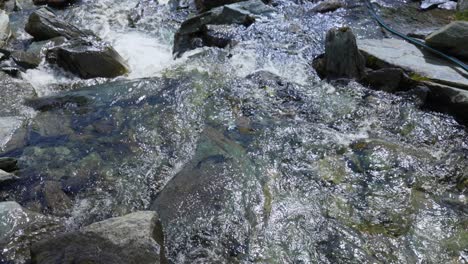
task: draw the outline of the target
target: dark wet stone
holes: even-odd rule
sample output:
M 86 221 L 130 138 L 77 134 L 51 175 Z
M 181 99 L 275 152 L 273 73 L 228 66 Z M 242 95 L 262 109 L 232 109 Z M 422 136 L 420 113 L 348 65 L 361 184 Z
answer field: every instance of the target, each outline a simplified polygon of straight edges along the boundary
M 338 28 L 332 29 L 327 32 L 325 44 L 325 55 L 321 58 L 317 58 L 314 64 L 315 68 L 320 75 L 324 75 L 329 79 L 338 79 L 343 78 L 360 80 L 364 75 L 365 60 L 357 48 L 356 39 L 351 29 L 346 27 L 343 28 Z
M 465 59 L 468 59 L 468 21 L 454 21 L 448 25 L 434 32 L 426 37 L 426 44 L 432 47 L 446 52 L 454 56 Z
M 396 68 L 385 68 L 378 70 L 368 71 L 365 76 L 361 81 L 364 84 L 368 85 L 373 88 L 376 89 L 388 92 L 396 92 L 401 87 L 403 88 L 405 85 L 405 75 L 402 69 Z
M 7 172 L 12 172 L 18 170 L 17 161 L 17 159 L 10 157 L 0 157 L 0 169 Z
M 216 7 L 220 7 L 221 6 L 230 4 L 238 2 L 244 1 L 246 0 L 194 0 L 197 10 L 201 13 L 207 11 Z
M 0 170 L 0 184 L 4 182 L 20 179 L 18 177 L 1 169 Z
M 203 46 L 213 46 L 223 48 L 227 46 L 230 42 L 230 38 L 224 34 L 220 36 L 210 30 L 209 25 L 218 25 L 239 24 L 247 27 L 253 23 L 257 15 L 271 15 L 272 9 L 267 6 L 260 0 L 252 0 L 224 6 L 216 8 L 189 19 L 183 22 L 174 37 L 173 54 L 177 57 L 181 56 L 184 52 Z
M 51 49 L 47 52 L 46 58 L 49 63 L 56 64 L 66 70 L 78 75 L 82 78 L 86 79 L 99 77 L 112 78 L 122 75 L 128 72 L 128 67 L 122 57 L 109 45 L 105 43 L 99 43 L 95 41 L 73 40 L 73 41 Z
M 68 39 L 79 38 L 87 38 L 90 34 L 79 29 L 73 25 L 57 17 L 52 11 L 47 8 L 40 8 L 34 12 L 30 15 L 27 23 L 25 28 L 26 32 L 33 36 L 35 40 L 45 40 L 60 36 L 65 37 Z
M 164 263 L 164 255 L 160 245 L 163 245 L 163 232 L 156 213 L 149 211 L 139 211 L 122 217 L 112 218 L 92 224 L 79 231 L 70 233 L 63 234 L 54 238 L 42 241 L 33 245 L 32 250 L 32 262 L 37 264 L 48 263 L 98 263 L 102 264 L 127 263 Z
M 74 0 L 33 0 L 33 3 L 36 5 L 47 5 L 55 7 L 64 7 L 70 5 L 76 1 Z
M 427 104 L 429 108 L 442 112 L 451 114 L 455 116 L 461 123 L 468 124 L 468 91 L 444 85 L 431 82 L 423 82 L 429 89 L 429 93 L 427 99 Z

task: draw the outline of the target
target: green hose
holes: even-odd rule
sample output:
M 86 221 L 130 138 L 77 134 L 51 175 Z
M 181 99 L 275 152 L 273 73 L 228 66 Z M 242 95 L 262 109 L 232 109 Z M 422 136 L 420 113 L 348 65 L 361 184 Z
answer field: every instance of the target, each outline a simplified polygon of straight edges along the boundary
M 433 48 L 428 46 L 424 43 L 416 39 L 407 36 L 399 32 L 392 29 L 387 25 L 385 23 L 377 14 L 373 6 L 369 0 L 365 0 L 368 9 L 370 13 L 377 22 L 384 28 L 391 33 L 398 36 L 411 43 L 417 46 L 418 46 L 422 47 L 444 59 L 448 60 L 464 69 L 467 73 L 468 71 L 468 67 L 466 64 L 459 60 L 453 57 L 447 55 Z

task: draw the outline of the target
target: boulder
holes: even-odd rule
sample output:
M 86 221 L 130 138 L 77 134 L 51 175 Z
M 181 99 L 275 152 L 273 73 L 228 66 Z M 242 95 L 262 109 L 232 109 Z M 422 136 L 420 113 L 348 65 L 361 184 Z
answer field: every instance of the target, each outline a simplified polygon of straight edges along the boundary
M 451 114 L 461 123 L 468 125 L 468 91 L 449 86 L 426 81 L 425 80 L 424 85 L 429 88 L 429 92 L 426 101 L 427 106 L 431 109 L 441 112 Z
M 468 59 L 468 21 L 454 21 L 448 25 L 443 27 L 426 37 L 426 44 L 434 48 L 439 50 L 444 51 L 454 56 L 464 59 Z
M 142 264 L 149 263 L 164 263 L 164 256 L 162 248 L 163 237 L 162 228 L 156 213 L 149 211 L 141 211 L 120 217 L 108 219 L 103 221 L 92 224 L 79 231 L 63 234 L 54 238 L 42 241 L 33 245 L 32 249 L 33 263 L 41 264 L 44 263 L 100 263 L 104 264 L 125 263 L 137 263 Z
M 27 52 L 25 51 L 15 51 L 11 53 L 11 57 L 16 64 L 21 67 L 25 69 L 32 69 L 38 67 L 41 62 L 41 57 L 36 54 Z
M 0 184 L 4 182 L 18 179 L 18 177 L 1 169 L 0 170 Z
M 210 34 L 209 25 L 217 25 L 240 24 L 247 27 L 252 24 L 257 16 L 269 16 L 274 11 L 260 0 L 251 0 L 219 7 L 191 18 L 183 22 L 174 37 L 173 53 L 176 57 L 180 57 L 184 52 L 203 46 L 214 46 L 222 48 L 226 47 L 230 42 L 228 38 L 224 37 L 215 36 L 215 34 Z
M 405 75 L 402 69 L 396 68 L 385 68 L 366 72 L 365 77 L 361 81 L 361 83 L 368 85 L 373 88 L 376 89 L 388 92 L 394 92 L 398 91 L 401 86 L 404 86 Z
M 56 64 L 67 71 L 71 72 L 78 75 L 82 78 L 86 79 L 99 77 L 112 78 L 122 75 L 128 72 L 128 67 L 123 58 L 109 45 L 105 43 L 94 41 L 90 41 L 75 39 L 63 45 L 47 50 L 46 59 L 49 63 Z
M 323 75 L 329 79 L 337 79 L 341 78 L 352 79 L 361 79 L 364 75 L 365 62 L 357 47 L 356 39 L 351 29 L 347 27 L 342 28 L 337 28 L 329 30 L 326 35 L 325 52 L 323 58 L 318 58 L 318 62 L 313 63 L 320 75 Z
M 2 248 L 2 254 L 0 254 L 0 263 L 30 263 L 30 247 L 31 243 L 50 237 L 63 230 L 63 226 L 57 219 L 49 217 L 33 212 L 22 207 L 17 202 L 0 202 L 0 232 L 0 248 Z
M 11 32 L 9 24 L 9 17 L 4 10 L 0 10 L 0 47 L 4 46 L 6 42 L 9 38 L 11 34 Z
M 323 13 L 332 12 L 344 6 L 344 3 L 340 0 L 325 0 L 316 5 L 312 10 L 319 13 Z
M 0 117 L 0 151 L 3 151 L 7 144 L 13 136 L 14 133 L 19 129 L 23 122 L 23 118 L 16 116 L 7 116 L 5 117 Z
M 462 73 L 463 69 L 457 67 L 451 63 L 434 56 L 430 53 L 425 53 L 420 49 L 413 45 L 405 41 L 397 39 L 362 39 L 357 42 L 361 52 L 366 58 L 367 66 L 373 68 L 391 67 L 396 68 L 400 68 L 405 71 L 413 73 L 413 79 L 420 80 L 430 80 L 434 82 L 464 89 L 468 89 L 468 80 Z
M 79 38 L 85 38 L 92 35 L 87 32 L 82 31 L 76 27 L 69 23 L 65 21 L 60 19 L 51 11 L 47 8 L 40 8 L 31 14 L 25 27 L 26 32 L 33 36 L 35 40 L 45 40 L 60 36 L 64 37 L 68 39 Z

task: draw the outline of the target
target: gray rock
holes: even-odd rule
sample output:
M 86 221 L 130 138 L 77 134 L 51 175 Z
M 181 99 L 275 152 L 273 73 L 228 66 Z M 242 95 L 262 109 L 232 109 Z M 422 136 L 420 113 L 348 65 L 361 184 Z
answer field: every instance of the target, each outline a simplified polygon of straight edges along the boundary
M 18 177 L 10 173 L 3 171 L 5 170 L 0 169 L 0 184 L 7 181 L 11 181 L 14 180 L 19 179 Z
M 438 8 L 442 9 L 451 10 L 456 10 L 457 6 L 457 3 L 453 1 L 448 1 L 448 2 L 438 5 Z
M 17 202 L 0 202 L 0 232 L 0 248 L 2 248 L 2 254 L 0 254 L 0 263 L 30 263 L 30 247 L 31 243 L 47 238 L 54 235 L 63 229 L 63 227 L 57 219 L 45 216 L 28 210 L 22 207 Z
M 404 82 L 405 77 L 402 69 L 396 68 L 384 68 L 377 70 L 367 72 L 365 77 L 361 81 L 361 82 L 370 86 L 375 89 L 376 89 L 388 92 L 395 92 L 401 87 Z
M 468 59 L 468 21 L 454 21 L 448 25 L 434 32 L 426 37 L 426 44 L 434 48 L 439 49 L 457 57 Z
M 11 32 L 9 24 L 9 17 L 4 10 L 0 10 L 0 47 L 4 46 L 7 40 L 10 38 Z
M 119 217 L 113 218 L 89 225 L 80 231 L 64 234 L 51 239 L 42 241 L 33 245 L 32 250 L 32 256 L 36 264 L 49 263 L 100 263 L 104 264 L 123 263 L 164 263 L 164 256 L 162 253 L 160 244 L 163 240 L 162 229 L 157 214 L 149 211 L 142 211 Z
M 101 43 L 94 41 L 87 41 L 76 39 L 65 44 L 48 50 L 46 58 L 49 63 L 56 64 L 66 70 L 78 75 L 82 78 L 86 79 L 100 77 L 113 78 L 124 74 L 128 72 L 128 67 L 123 58 L 109 45 L 105 43 Z
M 320 13 L 332 12 L 344 6 L 344 3 L 340 0 L 326 0 L 321 2 L 312 9 L 314 11 Z
M 40 8 L 31 14 L 25 27 L 26 32 L 33 36 L 35 40 L 45 40 L 60 36 L 65 37 L 68 39 L 79 38 L 87 38 L 90 34 L 81 30 L 69 23 L 65 21 L 60 19 L 51 11 L 47 8 Z
M 25 51 L 15 51 L 11 53 L 11 57 L 17 65 L 26 69 L 32 69 L 38 67 L 41 62 L 41 57 L 36 55 L 37 54 L 27 52 Z
M 429 107 L 434 110 L 441 112 L 448 113 L 454 116 L 460 122 L 464 124 L 468 124 L 468 91 L 444 85 L 431 82 L 424 82 L 424 85 L 429 88 L 429 92 L 426 100 Z
M 433 6 L 441 4 L 448 2 L 450 1 L 448 0 L 423 0 L 420 5 L 421 9 L 427 9 Z
M 365 62 L 357 47 L 355 36 L 350 28 L 345 27 L 343 28 L 337 28 L 329 30 L 326 35 L 325 52 L 323 65 L 326 77 L 330 79 L 341 78 L 361 79 L 364 74 L 364 70 Z
M 358 41 L 358 46 L 360 50 L 367 58 L 368 63 L 384 65 L 391 67 L 401 68 L 406 71 L 416 73 L 420 78 L 429 79 L 435 82 L 464 89 L 468 89 L 468 79 L 461 74 L 462 70 L 447 62 L 438 58 L 431 54 L 426 54 L 415 46 L 402 40 L 394 39 L 364 39 Z
M 468 1 L 466 0 L 458 0 L 457 6 L 457 10 L 460 11 L 467 11 L 468 9 Z

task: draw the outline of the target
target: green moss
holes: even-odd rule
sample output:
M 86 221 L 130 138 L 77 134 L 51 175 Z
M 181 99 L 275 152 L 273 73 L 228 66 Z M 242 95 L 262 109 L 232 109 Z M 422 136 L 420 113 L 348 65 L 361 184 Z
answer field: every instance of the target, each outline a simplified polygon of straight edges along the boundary
M 429 78 L 418 74 L 413 72 L 414 73 L 410 73 L 409 77 L 413 80 L 418 82 L 429 81 L 431 80 Z
M 455 15 L 455 20 L 464 21 L 468 21 L 468 10 L 464 10 L 466 11 L 458 11 Z

